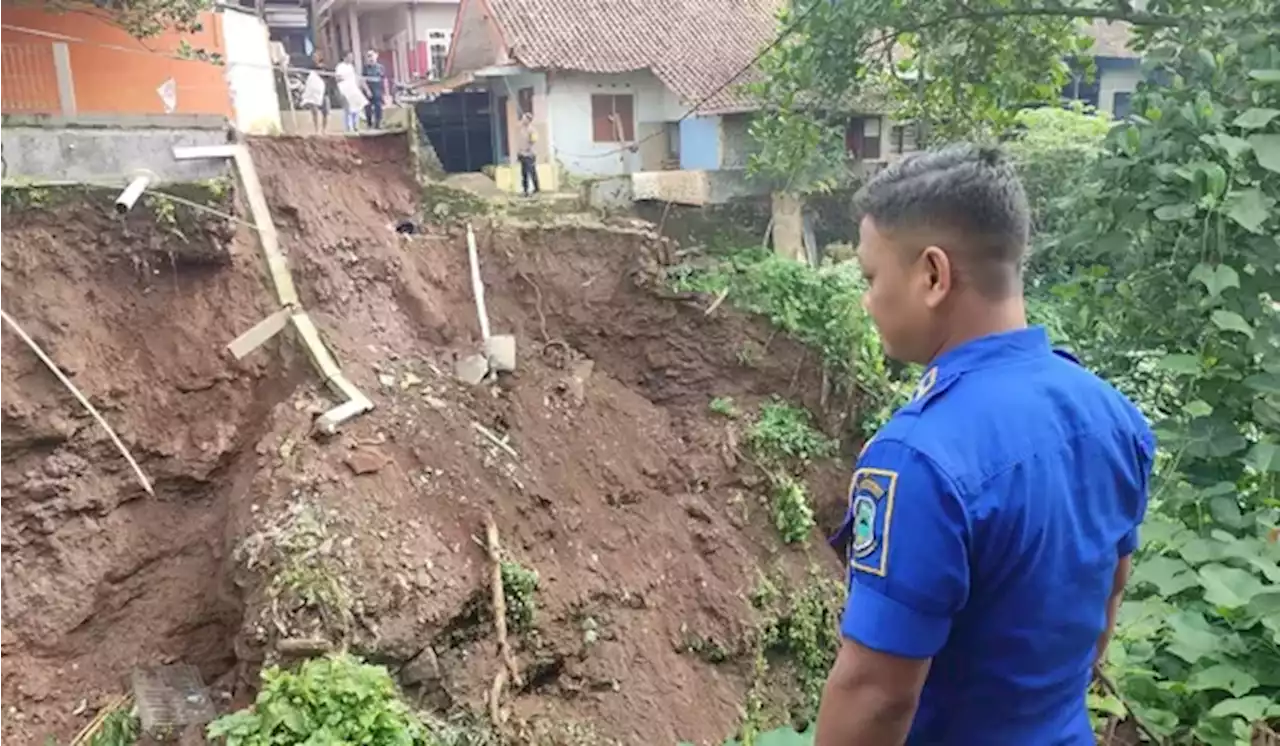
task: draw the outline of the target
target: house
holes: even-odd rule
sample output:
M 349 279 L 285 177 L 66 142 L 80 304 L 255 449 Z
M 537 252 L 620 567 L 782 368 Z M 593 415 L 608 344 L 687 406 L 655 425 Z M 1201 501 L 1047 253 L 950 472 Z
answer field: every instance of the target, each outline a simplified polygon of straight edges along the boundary
M 318 46 L 332 62 L 352 52 L 358 60 L 369 50 L 376 51 L 386 70 L 392 87 L 418 80 L 437 79 L 443 76 L 459 4 L 457 0 L 312 0 L 312 18 Z
M 266 132 L 281 126 L 265 25 L 257 15 L 230 7 L 201 13 L 201 30 L 191 33 L 168 31 L 141 41 L 103 15 L 79 12 L 49 12 L 39 5 L 5 7 L 0 70 L 0 108 L 7 117 L 56 118 L 62 121 L 100 121 L 123 117 L 160 117 L 168 115 L 196 115 L 221 123 L 230 120 L 246 132 Z M 218 56 L 225 64 L 183 57 L 187 47 Z
M 572 175 L 600 177 L 671 168 L 712 169 L 744 164 L 748 147 L 747 114 L 755 108 L 737 84 L 757 53 L 778 34 L 777 14 L 783 0 L 654 0 L 650 2 L 611 2 L 580 0 L 461 0 L 448 64 L 450 75 L 467 74 L 488 85 L 495 114 L 494 149 L 498 163 L 508 162 L 516 147 L 519 118 L 525 112 L 533 113 L 539 168 L 551 172 L 557 163 Z M 697 104 L 696 115 L 684 116 Z
M 1093 21 L 1087 31 L 1094 41 L 1092 51 L 1096 73 L 1091 80 L 1080 65 L 1073 65 L 1074 76 L 1063 93 L 1065 99 L 1081 101 L 1101 111 L 1105 111 L 1117 118 L 1127 117 L 1130 112 L 1130 99 L 1142 77 L 1140 56 L 1129 49 L 1131 29 L 1128 24 L 1117 22 Z

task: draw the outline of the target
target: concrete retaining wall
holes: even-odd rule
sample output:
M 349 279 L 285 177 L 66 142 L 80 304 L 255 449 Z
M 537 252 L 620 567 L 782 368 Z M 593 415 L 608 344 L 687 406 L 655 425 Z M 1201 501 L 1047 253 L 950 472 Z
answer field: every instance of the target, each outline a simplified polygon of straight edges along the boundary
M 79 117 L 72 121 L 54 117 L 5 117 L 0 136 L 4 178 L 38 182 L 124 183 L 137 170 L 149 170 L 161 181 L 193 182 L 218 177 L 227 173 L 227 162 L 217 159 L 173 160 L 172 147 L 226 144 L 229 140 L 226 122 L 222 117 L 176 116 L 155 115 L 87 118 Z

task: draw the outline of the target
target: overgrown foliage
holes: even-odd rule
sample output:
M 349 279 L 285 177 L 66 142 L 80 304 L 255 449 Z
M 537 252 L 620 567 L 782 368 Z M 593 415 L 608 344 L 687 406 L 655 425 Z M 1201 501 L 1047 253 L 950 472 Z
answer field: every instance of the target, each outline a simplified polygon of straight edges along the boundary
M 933 142 L 962 138 L 995 138 L 1013 127 L 1020 106 L 1042 103 L 1056 104 L 1072 73 L 1069 59 L 1089 60 L 1091 41 L 1082 31 L 1089 21 L 1129 21 L 1145 29 L 1198 28 L 1225 14 L 1255 29 L 1275 20 L 1265 0 L 1230 0 L 1209 4 L 1180 0 L 1149 0 L 1142 11 L 1128 0 L 971 0 L 959 3 L 949 0 L 844 0 L 788 4 L 781 21 L 789 35 L 763 58 L 761 82 L 752 86 L 769 114 L 755 119 L 751 132 L 760 145 L 749 166 L 755 173 L 796 192 L 821 191 L 845 162 L 843 134 L 851 113 L 891 111 L 898 121 L 918 121 Z
M 1155 422 L 1162 447 L 1142 546 L 1107 667 L 1136 716 L 1155 732 L 1181 743 L 1191 739 L 1210 745 L 1248 743 L 1251 722 L 1280 716 L 1280 549 L 1275 540 L 1280 511 L 1280 320 L 1275 304 L 1280 286 L 1280 218 L 1274 208 L 1280 198 L 1280 24 L 1251 25 L 1231 7 L 1196 25 L 1149 30 L 1139 38 L 1149 63 L 1167 72 L 1168 86 L 1146 86 L 1134 100 L 1136 117 L 1111 131 L 1095 182 L 1077 195 L 1077 228 L 1057 241 L 1068 250 L 1072 280 L 1055 288 L 1061 331 L 1087 362 L 1132 395 Z
M 104 718 L 101 725 L 88 741 L 88 746 L 134 746 L 138 741 L 141 735 L 141 722 L 132 705 L 120 707 L 114 710 Z
M 228 746 L 297 746 L 303 744 L 381 744 L 387 746 L 435 746 L 440 742 L 430 737 L 425 726 L 403 701 L 392 678 L 384 667 L 369 665 L 345 653 L 306 661 L 295 672 L 272 666 L 262 671 L 262 688 L 252 706 L 220 718 L 208 726 L 208 737 Z
M 755 247 L 708 259 L 702 263 L 685 265 L 672 269 L 668 278 L 674 290 L 703 292 L 714 295 L 727 291 L 726 301 L 741 310 L 762 315 L 779 329 L 818 352 L 835 391 L 856 398 L 857 427 L 861 434 L 868 437 L 883 423 L 911 389 L 905 380 L 892 376 L 877 335 L 860 305 L 862 278 L 853 263 L 830 264 L 817 269 Z
M 1252 724 L 1280 717 L 1280 330 L 1280 54 L 1280 6 L 1261 0 L 1230 0 L 1209 4 L 1178 0 L 1150 0 L 1141 9 L 1117 0 L 1067 4 L 1020 0 L 904 3 L 855 0 L 797 5 L 789 14 L 798 32 L 766 61 L 768 80 L 759 88 L 779 115 L 763 118 L 755 133 L 784 156 L 757 165 L 781 174 L 806 174 L 815 160 L 839 151 L 839 127 L 848 110 L 826 118 L 815 102 L 844 102 L 873 91 L 895 105 L 896 118 L 918 117 L 936 140 L 1006 136 L 1019 129 L 1008 145 L 1020 161 L 1036 211 L 1039 250 L 1029 270 L 1031 314 L 1098 371 L 1136 400 L 1155 424 L 1161 448 L 1135 571 L 1105 669 L 1121 697 L 1095 692 L 1089 701 L 1100 710 L 1136 719 L 1167 744 L 1248 744 Z M 1097 139 L 1103 123 L 1048 109 L 1019 113 L 1013 104 L 1056 100 L 1068 57 L 1083 53 L 1077 22 L 1094 18 L 1133 21 L 1133 48 L 1144 55 L 1146 79 L 1133 101 L 1133 116 Z
M 539 580 L 537 572 L 514 561 L 505 560 L 500 563 L 500 570 L 507 608 L 506 613 L 508 625 L 516 632 L 526 632 L 534 627 L 536 610 L 536 592 Z
M 42 0 L 38 5 L 52 12 L 67 12 L 88 13 L 102 18 L 116 24 L 135 37 L 142 39 L 156 36 L 168 30 L 194 34 L 203 30 L 199 15 L 214 8 L 210 0 L 116 0 L 87 2 L 83 0 Z

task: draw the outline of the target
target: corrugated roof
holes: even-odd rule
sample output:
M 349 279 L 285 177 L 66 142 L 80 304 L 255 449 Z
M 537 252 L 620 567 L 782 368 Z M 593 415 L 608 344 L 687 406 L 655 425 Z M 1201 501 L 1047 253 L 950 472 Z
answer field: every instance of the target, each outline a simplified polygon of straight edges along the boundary
M 617 73 L 647 69 L 691 105 L 709 95 L 745 67 L 779 32 L 777 13 L 785 0 L 488 0 L 512 58 L 528 68 L 603 73 Z M 727 89 L 714 94 L 698 111 L 707 112 L 754 109 L 754 105 L 738 88 L 752 76 L 745 72 Z

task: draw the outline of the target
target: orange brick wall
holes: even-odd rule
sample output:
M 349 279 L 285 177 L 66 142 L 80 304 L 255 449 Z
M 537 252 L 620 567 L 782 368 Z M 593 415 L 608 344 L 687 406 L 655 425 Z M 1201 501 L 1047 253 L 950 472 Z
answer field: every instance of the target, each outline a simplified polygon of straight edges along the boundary
M 170 76 L 176 81 L 177 113 L 232 116 L 232 103 L 223 67 L 192 60 L 179 60 L 147 52 L 174 53 L 184 39 L 193 47 L 226 55 L 220 14 L 204 13 L 203 30 L 195 34 L 166 33 L 140 41 L 102 18 L 83 12 L 49 13 L 36 8 L 6 6 L 3 11 L 3 24 L 23 27 L 85 40 L 85 42 L 67 41 L 77 114 L 162 114 L 166 111 L 157 90 Z M 51 48 L 56 40 L 6 28 L 2 30 L 3 65 L 0 69 L 0 95 L 3 99 L 3 113 L 61 113 Z M 99 45 L 109 45 L 135 51 L 124 51 Z

